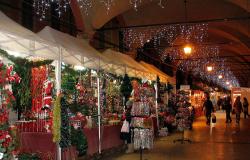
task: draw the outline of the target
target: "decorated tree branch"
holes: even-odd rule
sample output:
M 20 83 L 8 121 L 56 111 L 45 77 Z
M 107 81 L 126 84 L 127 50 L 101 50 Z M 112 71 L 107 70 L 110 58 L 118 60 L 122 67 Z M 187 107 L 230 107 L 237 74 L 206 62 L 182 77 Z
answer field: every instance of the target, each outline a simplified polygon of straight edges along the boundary
M 31 107 L 31 102 L 32 102 L 30 85 L 31 79 L 31 70 L 33 67 L 37 67 L 49 64 L 53 63 L 52 62 L 52 60 L 37 61 L 35 62 L 29 60 L 24 58 L 17 57 L 10 55 L 5 51 L 0 49 L 0 56 L 2 56 L 14 63 L 14 70 L 18 73 L 22 80 L 20 84 L 13 84 L 13 93 L 16 98 L 16 105 L 14 105 L 14 109 L 18 111 L 18 119 L 20 119 L 21 113 L 26 109 L 30 109 Z
M 64 96 L 65 95 L 62 95 L 61 100 L 61 134 L 60 147 L 64 149 L 64 148 L 68 148 L 71 144 L 70 128 L 69 117 L 68 113 L 69 107 L 69 105 L 68 105 Z
M 88 146 L 87 139 L 83 132 L 84 131 L 80 128 L 75 129 L 74 127 L 71 127 L 71 142 L 74 147 L 75 145 L 78 152 L 78 156 L 80 156 L 78 157 L 86 155 Z

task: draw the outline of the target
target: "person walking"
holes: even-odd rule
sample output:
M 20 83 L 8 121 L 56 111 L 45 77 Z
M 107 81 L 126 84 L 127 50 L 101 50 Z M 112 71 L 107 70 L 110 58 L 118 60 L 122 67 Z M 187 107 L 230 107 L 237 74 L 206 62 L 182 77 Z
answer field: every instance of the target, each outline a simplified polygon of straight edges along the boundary
M 212 102 L 211 102 L 209 93 L 205 93 L 205 97 L 206 99 L 203 105 L 203 110 L 205 110 L 205 114 L 207 122 L 206 120 L 206 123 L 208 125 L 210 125 L 211 113 L 215 111 L 214 110 Z
M 232 109 L 232 105 L 231 104 L 230 97 L 227 97 L 225 101 L 225 105 L 226 117 L 226 123 L 231 123 L 232 122 L 231 115 L 230 116 Z
M 238 125 L 240 121 L 240 117 L 242 110 L 242 104 L 240 100 L 240 96 L 238 96 L 235 101 L 234 103 L 234 107 L 233 105 L 235 111 L 236 117 L 236 122 Z
M 218 96 L 217 106 L 217 110 L 220 110 L 221 108 L 222 102 L 222 98 L 221 100 L 220 96 Z
M 246 97 L 244 97 L 243 100 L 243 105 L 244 117 L 246 120 L 246 117 L 249 117 L 248 111 L 248 107 L 249 105 L 248 101 Z

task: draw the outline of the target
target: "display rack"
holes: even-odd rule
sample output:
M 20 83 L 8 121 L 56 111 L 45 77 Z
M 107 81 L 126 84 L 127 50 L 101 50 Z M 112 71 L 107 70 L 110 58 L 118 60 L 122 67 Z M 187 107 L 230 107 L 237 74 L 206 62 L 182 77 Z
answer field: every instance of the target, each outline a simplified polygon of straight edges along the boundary
M 134 141 L 134 149 L 140 151 L 140 160 L 142 160 L 143 149 L 151 149 L 153 146 L 153 142 L 154 134 L 152 129 L 153 123 L 152 125 L 152 120 L 150 117 L 150 106 L 148 102 L 134 102 L 132 108 L 131 114 L 132 116 L 132 120 L 131 125 L 133 130 L 132 130 Z
M 132 134 L 134 146 L 134 149 L 140 151 L 140 160 L 142 160 L 143 150 L 145 149 L 149 149 L 153 148 L 153 138 L 154 140 L 153 124 L 152 120 L 150 116 L 151 110 L 151 104 L 148 97 L 152 96 L 152 91 L 150 87 L 146 84 L 140 85 L 139 84 L 135 82 L 133 88 L 133 99 L 134 99 L 131 111 L 132 120 L 131 121 Z
M 182 134 L 182 137 L 173 141 L 174 143 L 178 142 L 182 142 L 180 143 L 183 144 L 186 142 L 192 143 L 190 142 L 193 142 L 189 139 L 185 138 L 184 132 L 186 131 L 184 130 L 190 129 L 190 128 L 192 124 L 191 118 L 191 114 L 189 108 L 191 105 L 189 101 L 190 101 L 189 92 L 187 91 L 179 91 L 178 96 L 178 104 L 177 102 L 178 109 L 178 113 L 176 115 L 176 120 L 178 132 L 179 130 Z

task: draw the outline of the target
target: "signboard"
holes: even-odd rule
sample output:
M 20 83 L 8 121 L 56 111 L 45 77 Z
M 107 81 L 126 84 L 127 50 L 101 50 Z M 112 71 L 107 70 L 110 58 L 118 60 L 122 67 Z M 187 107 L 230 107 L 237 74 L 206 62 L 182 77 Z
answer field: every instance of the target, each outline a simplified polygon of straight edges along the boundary
M 180 90 L 190 90 L 190 85 L 180 85 Z

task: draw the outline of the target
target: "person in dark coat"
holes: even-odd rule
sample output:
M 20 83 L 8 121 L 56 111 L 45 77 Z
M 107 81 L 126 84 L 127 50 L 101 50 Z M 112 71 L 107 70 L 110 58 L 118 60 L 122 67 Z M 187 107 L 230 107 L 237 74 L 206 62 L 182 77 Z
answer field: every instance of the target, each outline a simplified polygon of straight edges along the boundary
M 243 109 L 242 108 L 242 104 L 240 100 L 240 96 L 238 96 L 235 101 L 234 103 L 234 107 L 233 105 L 235 111 L 236 117 L 236 123 L 239 124 L 240 120 L 240 116 Z
M 212 102 L 210 99 L 210 97 L 209 93 L 205 93 L 205 97 L 206 99 L 203 105 L 203 109 L 205 110 L 205 115 L 207 120 L 206 123 L 208 125 L 210 125 L 210 121 L 212 112 L 214 112 L 214 110 Z
M 226 123 L 231 123 L 232 121 L 230 114 L 231 114 L 232 108 L 230 97 L 227 97 L 225 101 L 225 105 L 226 117 Z
M 219 97 L 218 96 L 217 106 L 219 111 L 221 109 L 222 101 L 223 100 Z
M 248 107 L 249 105 L 248 101 L 246 97 L 244 97 L 243 100 L 243 105 L 244 117 L 246 120 L 246 117 L 249 117 L 248 111 Z

